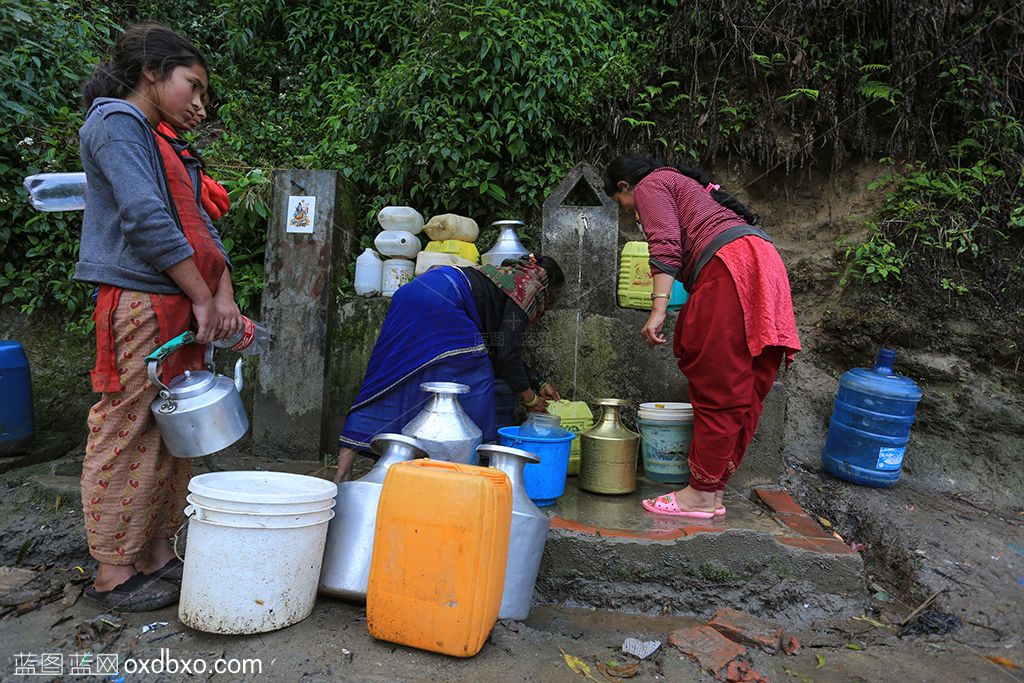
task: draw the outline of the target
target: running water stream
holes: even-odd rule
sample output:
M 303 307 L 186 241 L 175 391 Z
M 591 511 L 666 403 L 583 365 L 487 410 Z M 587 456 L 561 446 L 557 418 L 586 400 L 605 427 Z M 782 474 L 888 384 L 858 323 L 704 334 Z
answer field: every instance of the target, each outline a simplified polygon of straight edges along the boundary
M 581 211 L 578 216 L 580 222 L 576 229 L 578 240 L 577 269 L 577 294 L 575 303 L 576 315 L 574 349 L 573 378 L 572 382 L 573 386 L 572 400 L 577 401 L 577 378 L 580 335 L 581 310 L 583 294 L 582 279 L 583 245 L 584 236 L 589 228 L 588 220 L 585 212 Z

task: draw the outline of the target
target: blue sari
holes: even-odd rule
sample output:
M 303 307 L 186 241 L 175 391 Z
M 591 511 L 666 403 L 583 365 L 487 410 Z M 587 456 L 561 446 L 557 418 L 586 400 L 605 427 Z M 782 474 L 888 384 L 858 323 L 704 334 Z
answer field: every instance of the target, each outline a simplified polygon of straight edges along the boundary
M 362 385 L 349 411 L 339 439 L 339 446 L 368 451 L 370 439 L 380 432 L 397 433 L 422 410 L 430 396 L 420 389 L 420 383 L 436 381 L 456 382 L 470 386 L 470 392 L 458 397 L 464 410 L 483 433 L 483 442 L 496 440 L 494 397 L 494 374 L 481 331 L 481 323 L 467 277 L 458 268 L 443 267 L 430 270 L 396 291 L 370 358 Z

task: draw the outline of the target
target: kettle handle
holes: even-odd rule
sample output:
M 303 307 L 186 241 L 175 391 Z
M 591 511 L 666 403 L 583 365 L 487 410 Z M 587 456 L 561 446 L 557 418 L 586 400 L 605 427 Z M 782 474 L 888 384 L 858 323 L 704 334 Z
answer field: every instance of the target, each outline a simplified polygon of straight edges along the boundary
M 148 366 L 148 375 L 151 382 L 161 388 L 161 397 L 167 398 L 168 387 L 160 381 L 158 369 L 161 362 L 171 353 L 195 341 L 195 334 L 191 331 L 186 331 L 162 345 L 147 356 L 145 360 Z
M 155 362 L 160 363 L 171 353 L 195 341 L 195 333 L 191 331 L 187 331 L 168 341 L 148 355 L 145 359 L 146 362 Z

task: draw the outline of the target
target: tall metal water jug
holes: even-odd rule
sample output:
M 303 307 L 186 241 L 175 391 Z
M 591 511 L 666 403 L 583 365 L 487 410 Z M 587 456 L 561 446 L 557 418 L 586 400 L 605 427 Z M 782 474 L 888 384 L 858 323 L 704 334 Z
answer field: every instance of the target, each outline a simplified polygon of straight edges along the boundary
M 425 408 L 402 429 L 403 434 L 416 438 L 432 460 L 440 460 L 475 465 L 480 461 L 476 449 L 482 442 L 482 432 L 462 408 L 456 396 L 470 391 L 467 385 L 450 382 L 428 382 L 421 385 L 422 391 L 433 394 Z
M 342 598 L 363 601 L 366 596 L 374 538 L 378 505 L 385 476 L 391 465 L 427 456 L 415 439 L 403 435 L 386 433 L 378 435 L 371 440 L 371 448 L 380 458 L 370 472 L 358 480 L 339 483 L 334 508 L 335 516 L 329 525 L 318 589 L 323 593 Z
M 550 523 L 550 518 L 532 502 L 525 490 L 523 474 L 525 463 L 539 463 L 541 459 L 529 451 L 498 445 L 481 445 L 477 450 L 481 455 L 489 458 L 490 466 L 507 473 L 512 487 L 512 514 L 511 531 L 502 600 L 498 619 L 523 620 L 529 615 L 534 588 Z
M 530 253 L 522 244 L 517 233 L 517 229 L 525 228 L 525 222 L 518 220 L 500 220 L 491 223 L 491 227 L 495 227 L 501 230 L 494 246 L 487 252 L 481 256 L 481 262 L 485 265 L 500 266 L 505 259 L 517 259 Z
M 601 399 L 596 402 L 604 410 L 601 419 L 595 426 L 580 435 L 581 451 L 578 484 L 581 489 L 602 494 L 626 494 L 637 489 L 637 457 L 640 437 L 622 424 L 619 412 L 628 402 L 621 399 Z
M 913 381 L 894 372 L 895 351 L 883 348 L 878 351 L 874 368 L 857 368 L 849 370 L 841 376 L 827 439 L 821 457 L 826 471 L 849 482 L 874 487 L 889 487 L 898 481 L 918 403 L 923 393 Z

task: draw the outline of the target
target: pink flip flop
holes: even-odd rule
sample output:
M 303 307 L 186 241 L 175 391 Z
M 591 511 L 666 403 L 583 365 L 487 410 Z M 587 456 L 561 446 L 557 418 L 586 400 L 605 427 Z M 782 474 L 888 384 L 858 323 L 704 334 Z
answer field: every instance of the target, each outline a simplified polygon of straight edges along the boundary
M 718 517 L 719 516 L 725 516 L 727 511 L 724 505 L 723 506 L 719 506 L 715 509 L 714 514 L 714 516 Z
M 675 500 L 675 492 L 654 498 L 642 500 L 642 505 L 644 509 L 655 514 L 671 516 L 676 516 L 695 519 L 711 519 L 715 516 L 716 512 L 704 511 L 685 511 L 680 509 Z

